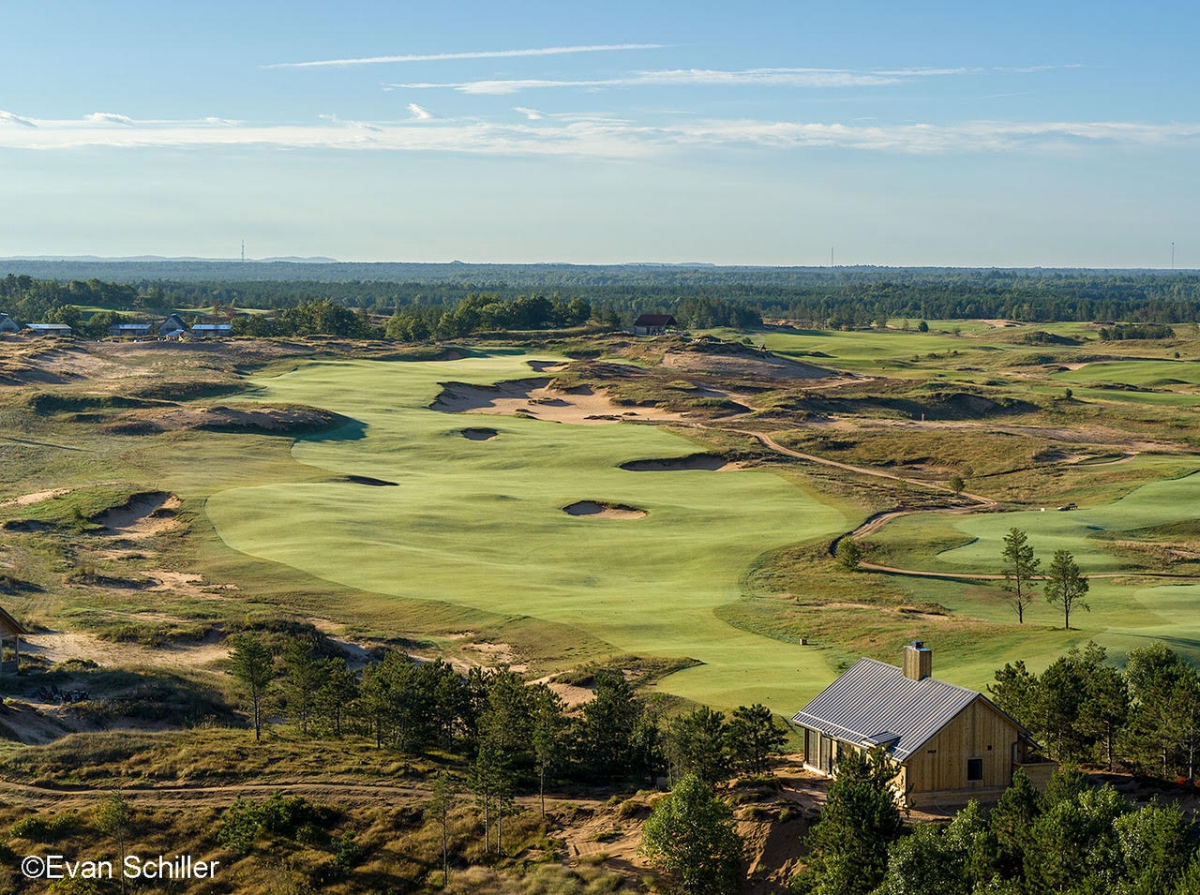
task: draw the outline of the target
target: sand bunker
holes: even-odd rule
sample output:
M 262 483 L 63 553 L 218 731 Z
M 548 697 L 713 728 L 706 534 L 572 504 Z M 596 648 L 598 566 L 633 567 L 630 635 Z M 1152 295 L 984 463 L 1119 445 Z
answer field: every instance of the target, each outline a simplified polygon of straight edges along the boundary
M 91 519 L 105 529 L 104 534 L 114 534 L 135 538 L 151 537 L 175 527 L 178 523 L 176 512 L 181 506 L 179 499 L 168 492 L 144 492 L 131 496 L 124 505 L 110 509 Z
M 493 439 L 497 437 L 498 433 L 495 429 L 479 427 L 477 428 L 466 428 L 461 431 L 462 436 L 469 440 L 478 441 L 485 441 Z
M 534 360 L 530 360 L 526 362 L 534 371 L 539 373 L 546 372 L 558 372 L 565 369 L 565 364 L 556 361 Z
M 571 424 L 608 424 L 626 421 L 677 421 L 684 418 L 681 414 L 650 407 L 625 407 L 617 405 L 605 395 L 584 387 L 563 391 L 551 390 L 549 378 L 505 381 L 489 387 L 458 382 L 442 383 L 443 391 L 430 407 L 441 412 L 473 413 L 514 416 Z
M 563 511 L 572 516 L 592 518 L 631 519 L 640 519 L 647 515 L 646 511 L 624 504 L 614 504 L 585 500 L 563 507 Z
M 362 485 L 379 487 L 384 486 L 397 486 L 397 483 L 361 475 L 348 475 L 345 479 L 349 482 Z
M 619 465 L 622 470 L 637 472 L 654 472 L 695 470 L 716 471 L 736 468 L 720 456 L 711 454 L 695 454 L 690 456 L 675 458 L 635 460 Z

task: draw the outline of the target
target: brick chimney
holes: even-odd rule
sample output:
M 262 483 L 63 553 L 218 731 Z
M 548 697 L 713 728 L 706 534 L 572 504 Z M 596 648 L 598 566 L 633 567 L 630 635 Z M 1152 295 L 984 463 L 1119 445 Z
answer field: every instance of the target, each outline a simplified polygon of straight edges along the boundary
M 930 677 L 932 672 L 932 651 L 926 647 L 922 641 L 915 641 L 911 644 L 905 645 L 903 653 L 903 672 L 905 677 L 915 681 Z

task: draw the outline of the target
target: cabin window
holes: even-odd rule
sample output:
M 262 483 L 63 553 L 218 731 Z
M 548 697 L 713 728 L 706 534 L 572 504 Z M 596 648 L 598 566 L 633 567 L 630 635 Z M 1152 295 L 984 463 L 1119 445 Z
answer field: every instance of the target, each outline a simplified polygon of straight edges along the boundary
M 967 763 L 967 777 L 968 781 L 982 781 L 983 777 L 983 758 L 970 758 Z

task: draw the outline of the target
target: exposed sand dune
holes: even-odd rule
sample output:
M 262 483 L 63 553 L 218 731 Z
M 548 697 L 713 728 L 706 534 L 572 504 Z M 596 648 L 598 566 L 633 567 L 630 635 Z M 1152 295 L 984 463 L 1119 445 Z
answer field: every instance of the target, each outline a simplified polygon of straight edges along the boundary
M 661 366 L 691 372 L 761 377 L 773 379 L 818 379 L 838 377 L 845 375 L 830 370 L 769 354 L 762 355 L 709 353 L 697 351 L 669 351 L 663 357 Z
M 651 407 L 625 407 L 615 403 L 605 395 L 585 387 L 564 391 L 551 390 L 548 378 L 505 381 L 489 387 L 456 382 L 443 383 L 443 390 L 430 408 L 444 412 L 471 413 L 516 416 L 570 424 L 601 424 L 628 421 L 680 421 L 684 415 Z
M 587 500 L 583 500 L 569 505 L 562 510 L 572 516 L 581 517 L 621 519 L 625 520 L 643 518 L 648 514 L 644 510 L 624 504 L 610 504 Z
M 23 651 L 40 656 L 54 664 L 74 659 L 89 660 L 107 668 L 121 668 L 136 665 L 152 667 L 160 666 L 191 669 L 209 666 L 227 660 L 231 646 L 215 636 L 202 643 L 151 647 L 136 643 L 107 641 L 89 633 L 56 631 L 35 633 L 22 647 Z
M 0 503 L 0 508 L 29 506 L 51 498 L 61 496 L 71 492 L 73 488 L 58 488 L 35 492 L 4 501 Z

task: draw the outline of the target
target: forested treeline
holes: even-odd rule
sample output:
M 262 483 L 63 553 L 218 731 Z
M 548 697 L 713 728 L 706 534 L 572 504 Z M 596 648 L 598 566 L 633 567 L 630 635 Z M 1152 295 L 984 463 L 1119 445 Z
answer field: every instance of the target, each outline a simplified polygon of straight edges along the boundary
M 1091 642 L 1083 650 L 1073 649 L 1050 665 L 1039 677 L 1027 670 L 1023 662 L 1009 663 L 996 673 L 996 683 L 988 687 L 995 702 L 1003 710 L 1026 726 L 1058 761 L 1091 762 L 1110 767 L 1121 763 L 1149 776 L 1192 781 L 1200 770 L 1200 674 L 1181 657 L 1161 642 L 1130 651 L 1124 672 L 1105 664 L 1105 649 Z
M 0 284 L 1 308 L 22 322 L 55 320 L 68 305 L 154 314 L 187 307 L 201 313 L 213 307 L 274 310 L 276 322 L 286 310 L 322 302 L 377 317 L 401 318 L 395 328 L 410 335 L 424 331 L 460 336 L 475 331 L 551 327 L 588 319 L 579 312 L 584 305 L 599 322 L 628 325 L 642 312 L 671 312 L 684 327 L 755 326 L 765 317 L 823 329 L 867 326 L 891 319 L 1012 319 L 1025 322 L 1094 322 L 1131 324 L 1110 329 L 1110 338 L 1140 338 L 1139 333 L 1163 333 L 1162 326 L 1200 321 L 1200 274 L 1003 271 L 816 270 L 799 273 L 783 268 L 775 277 L 751 268 L 738 280 L 736 269 L 674 271 L 666 281 L 651 267 L 644 277 L 519 277 L 509 281 L 256 280 L 228 281 L 140 280 L 122 284 L 91 279 L 60 282 L 10 274 Z
M 761 773 L 786 742 L 786 730 L 760 705 L 738 708 L 729 716 L 703 707 L 667 720 L 659 703 L 642 700 L 620 671 L 599 670 L 591 678 L 595 698 L 573 711 L 545 684 L 529 684 L 509 669 L 473 670 L 463 676 L 443 661 L 418 662 L 401 651 L 390 651 L 358 673 L 348 667 L 343 657 L 329 655 L 318 639 L 292 639 L 274 656 L 267 640 L 252 633 L 237 636 L 231 656 L 234 675 L 242 682 L 257 719 L 266 709 L 289 720 L 305 736 L 337 738 L 352 734 L 372 737 L 377 746 L 416 755 L 434 752 L 463 756 L 470 761 L 479 786 L 510 795 L 518 789 L 538 791 L 552 780 L 653 783 L 657 777 L 692 775 L 714 784 L 740 772 Z
M 793 882 L 793 892 L 811 895 L 906 895 L 929 892 L 939 895 L 1046 895 L 1051 892 L 1089 895 L 1193 895 L 1200 890 L 1200 859 L 1195 818 L 1175 805 L 1153 803 L 1137 808 L 1109 785 L 1093 789 L 1084 773 L 1070 767 L 1055 775 L 1044 794 L 1035 789 L 1020 769 L 997 805 L 988 812 L 973 801 L 947 825 L 924 823 L 905 829 L 890 785 L 895 769 L 883 751 L 866 758 L 853 751 L 841 763 L 818 822 L 807 839 L 812 851 L 805 868 Z

